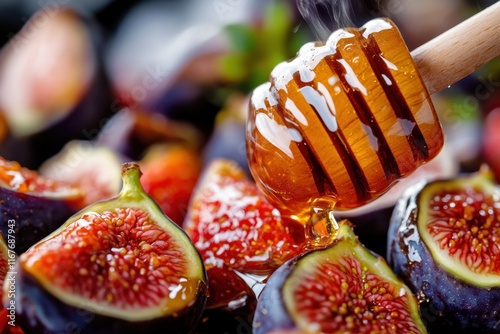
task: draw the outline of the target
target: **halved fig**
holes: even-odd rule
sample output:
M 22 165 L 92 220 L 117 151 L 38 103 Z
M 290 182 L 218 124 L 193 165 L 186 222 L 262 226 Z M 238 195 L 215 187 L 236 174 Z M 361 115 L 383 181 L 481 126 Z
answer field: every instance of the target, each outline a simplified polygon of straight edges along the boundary
M 111 115 L 112 95 L 105 72 L 100 60 L 101 42 L 102 37 L 97 24 L 90 17 L 64 6 L 56 6 L 48 11 L 43 9 L 34 14 L 4 48 L 0 54 L 0 111 L 5 117 L 13 136 L 29 143 L 30 149 L 29 164 L 22 162 L 30 168 L 36 168 L 43 161 L 58 152 L 65 143 L 72 139 L 85 139 L 87 132 L 101 128 L 105 119 Z M 18 152 L 4 152 L 9 159 Z
M 15 248 L 16 253 L 21 253 L 63 224 L 65 220 L 75 213 L 82 199 L 82 193 L 80 189 L 64 183 L 58 182 L 42 177 L 36 172 L 23 167 L 19 163 L 8 161 L 0 156 L 0 213 L 2 217 L 2 223 L 0 229 L 4 236 L 8 235 L 9 226 L 8 222 L 13 222 L 12 227 L 16 239 Z
M 39 171 L 41 175 L 56 181 L 64 182 L 79 188 L 83 192 L 82 208 L 99 201 L 113 197 L 119 193 L 121 185 L 121 165 L 120 158 L 114 151 L 90 141 L 81 141 L 75 140 L 67 143 L 59 153 L 46 161 L 40 166 Z
M 397 205 L 393 214 L 388 235 L 388 260 L 397 274 L 403 278 L 421 302 L 424 319 L 432 329 L 443 330 L 442 328 L 479 332 L 496 332 L 500 330 L 500 189 L 492 181 L 489 172 L 482 171 L 476 174 L 463 176 L 453 179 L 418 184 L 409 190 Z
M 250 333 L 257 300 L 253 291 L 241 277 L 234 270 L 224 267 L 211 267 L 207 269 L 210 294 L 208 298 L 206 308 L 198 325 L 196 331 L 197 334 L 227 333 Z
M 166 217 L 154 201 L 145 193 L 140 184 L 140 169 L 136 163 L 123 164 L 123 188 L 117 197 L 90 206 L 71 217 L 63 226 L 21 255 L 16 267 L 18 273 L 16 289 L 17 314 L 26 332 L 31 333 L 61 333 L 67 331 L 69 324 L 80 333 L 157 333 L 167 331 L 173 333 L 190 333 L 198 321 L 206 301 L 206 272 L 199 254 L 184 231 Z
M 383 258 L 366 249 L 355 236 L 350 222 L 343 220 L 339 224 L 338 237 L 334 243 L 326 248 L 309 252 L 289 261 L 275 271 L 271 276 L 259 299 L 254 320 L 254 334 L 279 332 L 328 333 L 427 333 L 420 318 L 417 302 L 410 289 L 395 276 Z
M 233 161 L 222 159 L 216 159 L 208 166 L 199 182 L 191 200 L 184 226 L 207 265 L 220 266 L 224 265 L 235 270 L 246 273 L 268 274 L 289 259 L 303 251 L 305 244 L 304 227 L 297 222 L 282 218 L 279 211 L 268 202 L 258 190 L 255 184 L 249 180 L 241 168 Z

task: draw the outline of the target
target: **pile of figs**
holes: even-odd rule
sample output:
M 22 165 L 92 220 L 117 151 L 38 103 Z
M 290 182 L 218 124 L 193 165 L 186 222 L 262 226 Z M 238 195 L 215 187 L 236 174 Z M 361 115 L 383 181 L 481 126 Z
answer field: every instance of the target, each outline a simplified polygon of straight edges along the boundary
M 500 118 L 500 61 L 496 59 L 437 98 L 436 105 L 447 138 L 457 138 L 457 128 L 476 145 L 465 154 L 449 139 L 439 155 L 372 203 L 358 209 L 332 213 L 335 227 L 332 243 L 320 245 L 309 242 L 307 228 L 292 215 L 285 214 L 260 192 L 249 171 L 246 149 L 246 118 L 250 90 L 266 80 L 274 65 L 292 57 L 304 42 L 313 38 L 291 1 L 131 1 L 121 6 L 118 1 L 95 1 L 79 5 L 58 1 L 35 9 L 23 2 L 0 6 L 0 31 L 14 31 L 0 50 L 0 333 L 194 333 L 198 334 L 221 333 L 500 333 L 500 138 L 496 131 Z M 24 19 L 4 20 L 3 6 Z M 374 8 L 366 8 L 358 13 L 361 26 Z

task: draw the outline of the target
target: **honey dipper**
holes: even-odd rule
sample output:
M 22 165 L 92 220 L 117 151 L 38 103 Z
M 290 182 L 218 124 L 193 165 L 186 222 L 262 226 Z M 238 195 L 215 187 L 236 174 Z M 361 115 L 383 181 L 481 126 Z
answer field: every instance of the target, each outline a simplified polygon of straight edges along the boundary
M 340 29 L 332 33 L 326 42 L 316 42 L 305 44 L 293 60 L 277 65 L 270 75 L 270 81 L 256 88 L 252 94 L 247 125 L 247 153 L 252 174 L 262 192 L 284 213 L 310 226 L 309 232 L 316 245 L 332 239 L 335 222 L 332 212 L 333 208 L 340 210 L 355 208 L 374 200 L 388 190 L 395 181 L 410 174 L 419 166 L 435 157 L 443 145 L 443 133 L 430 96 L 461 79 L 500 54 L 500 1 L 418 48 L 410 54 L 396 26 L 389 19 L 374 19 L 359 29 L 351 28 Z

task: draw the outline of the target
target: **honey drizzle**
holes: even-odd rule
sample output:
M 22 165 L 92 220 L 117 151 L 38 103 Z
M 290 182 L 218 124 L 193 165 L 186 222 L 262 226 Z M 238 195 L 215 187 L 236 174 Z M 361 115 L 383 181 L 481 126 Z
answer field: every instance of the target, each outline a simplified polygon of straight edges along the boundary
M 329 197 L 323 197 L 315 200 L 311 205 L 311 212 L 309 220 L 306 227 L 306 232 L 307 248 L 312 249 L 328 246 L 336 240 L 339 230 L 339 226 L 334 216 L 333 212 L 336 201 L 336 199 Z

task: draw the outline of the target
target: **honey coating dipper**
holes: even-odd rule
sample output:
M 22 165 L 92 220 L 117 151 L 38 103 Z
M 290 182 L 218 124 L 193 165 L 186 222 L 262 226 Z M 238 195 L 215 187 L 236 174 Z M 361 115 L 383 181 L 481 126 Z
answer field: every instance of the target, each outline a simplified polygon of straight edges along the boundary
M 449 86 L 500 54 L 500 1 L 420 47 L 410 54 L 396 26 L 388 19 L 371 20 L 359 29 L 347 28 L 334 31 L 325 43 L 319 42 L 305 44 L 293 60 L 279 64 L 271 73 L 269 82 L 257 87 L 252 94 L 247 125 L 247 152 L 252 174 L 261 190 L 283 213 L 312 224 L 313 234 L 322 237 L 329 234 L 327 230 L 335 227 L 330 224 L 323 224 L 323 230 L 315 230 L 314 222 L 328 220 L 333 208 L 343 210 L 358 207 L 375 199 L 387 191 L 395 181 L 412 173 L 419 166 L 435 157 L 443 145 L 443 133 L 429 95 Z

